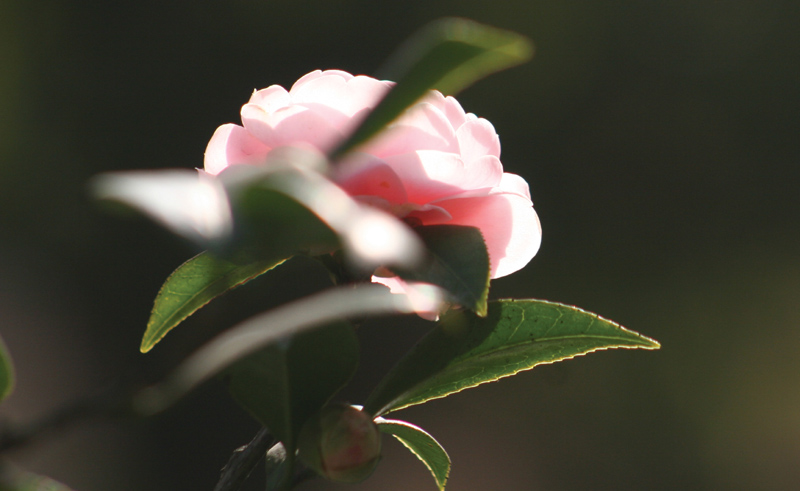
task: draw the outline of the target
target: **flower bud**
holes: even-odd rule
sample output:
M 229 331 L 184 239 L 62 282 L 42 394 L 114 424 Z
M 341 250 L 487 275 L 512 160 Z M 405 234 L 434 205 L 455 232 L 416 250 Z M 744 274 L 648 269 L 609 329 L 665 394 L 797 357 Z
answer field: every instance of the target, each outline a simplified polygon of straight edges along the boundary
M 380 458 L 381 442 L 379 431 L 371 416 L 355 407 L 347 405 L 331 405 L 324 408 L 305 424 L 300 433 L 298 443 L 299 454 L 306 464 L 322 476 L 332 481 L 352 483 L 359 482 L 365 479 L 372 473 Z

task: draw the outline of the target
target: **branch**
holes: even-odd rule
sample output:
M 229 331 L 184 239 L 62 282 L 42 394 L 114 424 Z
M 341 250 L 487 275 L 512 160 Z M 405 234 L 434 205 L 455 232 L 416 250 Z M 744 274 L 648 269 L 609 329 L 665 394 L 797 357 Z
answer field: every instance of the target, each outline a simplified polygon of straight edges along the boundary
M 270 434 L 266 428 L 261 428 L 250 443 L 235 450 L 222 470 L 220 479 L 213 491 L 237 491 L 250 474 L 253 469 L 271 447 L 278 441 Z

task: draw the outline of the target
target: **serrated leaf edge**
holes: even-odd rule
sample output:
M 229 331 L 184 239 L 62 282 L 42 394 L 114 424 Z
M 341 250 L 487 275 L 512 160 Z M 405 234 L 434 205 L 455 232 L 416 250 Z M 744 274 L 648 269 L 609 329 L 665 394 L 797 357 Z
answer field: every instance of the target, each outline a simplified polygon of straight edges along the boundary
M 397 440 L 422 462 L 429 471 L 435 480 L 440 491 L 444 491 L 452 466 L 452 461 L 446 451 L 433 436 L 421 428 L 401 420 L 390 420 L 380 417 L 375 417 L 375 423 L 380 427 L 383 425 L 398 425 L 410 427 L 430 437 L 440 448 L 447 458 L 448 462 L 448 466 L 443 480 L 440 482 L 435 472 L 428 462 L 418 453 L 402 438 L 397 435 L 388 433 Z
M 274 262 L 271 267 L 246 278 L 239 282 L 233 285 L 222 293 L 210 298 L 187 314 L 182 316 L 170 316 L 169 319 L 176 319 L 169 328 L 165 330 L 157 337 L 146 337 L 147 333 L 153 324 L 152 318 L 157 306 L 157 301 L 161 296 L 170 281 L 180 270 L 184 266 L 207 252 L 203 252 L 189 259 L 176 268 L 166 279 L 160 288 L 155 298 L 153 307 L 150 313 L 150 319 L 147 324 L 145 331 L 145 336 L 142 340 L 140 347 L 140 353 L 148 353 L 157 344 L 173 329 L 189 317 L 215 299 L 231 290 L 236 288 L 277 267 L 285 262 L 290 258 L 287 258 Z M 194 299 L 202 292 L 207 290 L 219 280 L 218 280 L 192 295 L 189 299 Z M 170 323 L 163 322 L 165 325 Z
M 598 347 L 550 361 L 543 361 L 535 364 L 489 380 L 485 380 L 474 384 L 462 387 L 457 390 L 416 402 L 395 407 L 380 412 L 381 415 L 387 414 L 434 400 L 444 398 L 487 383 L 495 382 L 501 379 L 513 376 L 521 372 L 531 370 L 538 366 L 552 364 L 582 356 L 599 351 L 615 349 L 634 349 L 657 350 L 661 347 L 660 343 L 654 339 L 627 328 L 611 320 L 576 306 L 543 300 L 537 301 L 555 305 L 568 307 L 593 316 L 602 321 L 612 324 L 618 328 L 637 337 L 647 344 L 638 345 L 624 344 Z M 561 336 L 541 339 L 544 340 L 567 339 L 574 336 Z M 496 302 L 534 300 L 536 299 L 500 299 Z M 601 339 L 613 339 L 613 337 L 603 336 L 590 336 Z M 516 343 L 508 347 L 526 344 L 527 343 Z

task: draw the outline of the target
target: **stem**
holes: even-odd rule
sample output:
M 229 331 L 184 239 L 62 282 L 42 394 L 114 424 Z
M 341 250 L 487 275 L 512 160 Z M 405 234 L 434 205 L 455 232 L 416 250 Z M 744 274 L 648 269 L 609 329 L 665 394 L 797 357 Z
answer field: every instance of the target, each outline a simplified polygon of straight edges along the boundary
M 250 474 L 253 469 L 260 461 L 269 449 L 276 443 L 276 439 L 270 434 L 266 428 L 261 428 L 250 443 L 235 450 L 222 470 L 220 478 L 213 491 L 234 491 L 238 490 Z

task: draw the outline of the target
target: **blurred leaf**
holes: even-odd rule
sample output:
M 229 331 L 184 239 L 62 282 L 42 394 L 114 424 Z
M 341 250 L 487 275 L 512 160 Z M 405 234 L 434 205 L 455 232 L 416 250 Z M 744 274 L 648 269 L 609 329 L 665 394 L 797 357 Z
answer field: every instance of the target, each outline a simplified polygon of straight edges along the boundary
M 303 332 L 279 341 L 235 364 L 229 370 L 229 388 L 235 400 L 246 409 L 288 448 L 294 448 L 296 435 L 304 422 L 321 408 L 352 376 L 358 366 L 359 346 L 353 327 L 347 323 L 341 322 L 321 328 Z
M 13 391 L 15 380 L 15 375 L 12 360 L 4 341 L 0 337 L 0 401 L 6 398 Z
M 226 193 L 221 184 L 213 177 L 193 170 L 183 169 L 117 172 L 102 174 L 95 177 L 91 183 L 92 193 L 99 199 L 119 203 L 133 208 L 147 215 L 174 233 L 201 245 L 205 248 L 214 247 L 229 240 L 233 227 L 230 207 Z
M 446 95 L 452 95 L 487 75 L 528 61 L 533 53 L 533 46 L 527 38 L 514 32 L 502 30 L 460 18 L 447 18 L 432 23 L 418 32 L 402 45 L 387 63 L 387 68 L 380 76 L 398 83 L 365 119 L 349 138 L 332 153 L 333 161 L 369 140 L 432 89 L 437 89 Z
M 234 262 L 218 258 L 204 251 L 178 267 L 167 279 L 161 288 L 155 300 L 153 308 L 140 348 L 142 353 L 148 352 L 172 329 L 189 316 L 215 298 L 230 290 L 251 280 L 283 263 L 286 259 Z
M 392 215 L 358 202 L 337 185 L 315 170 L 300 166 L 293 166 L 279 154 L 273 157 L 268 166 L 233 166 L 221 173 L 220 177 L 232 199 L 238 234 L 243 234 L 242 241 L 273 252 L 305 250 L 312 254 L 328 253 L 341 246 L 350 265 L 369 271 L 380 265 L 398 265 L 413 267 L 420 261 L 424 249 L 422 243 L 409 227 Z
M 253 317 L 225 331 L 199 349 L 185 360 L 161 383 L 142 390 L 134 396 L 130 408 L 133 413 L 145 416 L 154 414 L 167 408 L 200 384 L 242 359 L 284 338 L 346 318 L 360 318 L 379 315 L 415 313 L 417 305 L 404 295 L 392 294 L 383 285 L 366 285 L 356 286 L 348 285 L 330 289 L 290 303 Z
M 6 462 L 0 463 L 0 491 L 73 491 L 64 485 L 49 478 L 28 472 L 20 469 Z
M 551 363 L 599 350 L 615 348 L 633 348 L 656 349 L 660 347 L 656 341 L 629 330 L 611 321 L 575 307 L 541 300 L 502 300 L 490 302 L 488 316 L 483 319 L 464 311 L 452 311 L 398 363 L 373 392 L 365 405 L 365 409 L 372 414 L 379 415 L 445 396 L 530 369 L 542 363 Z
M 317 255 L 342 248 L 348 261 L 357 268 L 373 269 L 379 265 L 398 265 L 412 267 L 421 259 L 423 248 L 419 239 L 408 226 L 392 215 L 356 201 L 321 173 L 327 168 L 327 162 L 321 154 L 303 148 L 281 147 L 271 152 L 262 166 L 233 165 L 215 177 L 187 170 L 140 171 L 111 173 L 97 176 L 92 183 L 94 194 L 101 199 L 130 206 L 159 222 L 171 231 L 223 256 L 246 249 L 264 259 L 285 258 L 302 251 Z
M 390 420 L 378 417 L 375 421 L 381 432 L 391 434 L 419 458 L 432 474 L 440 491 L 444 490 L 451 466 L 450 458 L 442 446 L 429 434 L 422 429 L 405 421 L 395 420 Z
M 490 277 L 489 256 L 483 237 L 479 229 L 473 227 L 453 225 L 416 226 L 415 231 L 420 235 L 429 252 L 429 261 L 425 265 L 409 271 L 397 270 L 401 278 L 430 283 L 441 287 L 448 291 L 454 302 L 474 311 L 480 316 L 486 316 Z

